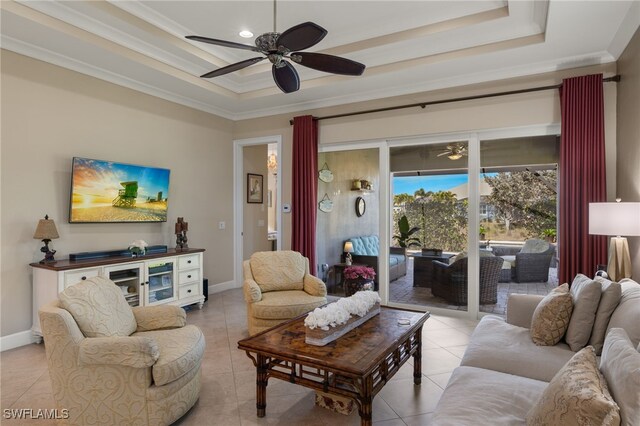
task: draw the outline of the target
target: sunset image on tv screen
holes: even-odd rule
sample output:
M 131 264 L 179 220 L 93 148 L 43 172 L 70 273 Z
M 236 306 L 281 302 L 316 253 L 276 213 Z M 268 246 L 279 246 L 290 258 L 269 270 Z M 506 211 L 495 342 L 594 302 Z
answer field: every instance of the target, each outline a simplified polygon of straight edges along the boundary
M 170 170 L 75 157 L 73 161 L 70 222 L 163 222 L 167 220 L 167 208 Z

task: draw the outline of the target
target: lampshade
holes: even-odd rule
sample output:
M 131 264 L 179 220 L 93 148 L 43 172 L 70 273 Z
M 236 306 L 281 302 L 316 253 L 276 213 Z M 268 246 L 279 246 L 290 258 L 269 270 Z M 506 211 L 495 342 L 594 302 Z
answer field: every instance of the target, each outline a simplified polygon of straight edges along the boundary
M 353 245 L 351 241 L 346 241 L 344 245 L 344 252 L 350 253 L 353 252 Z
M 267 166 L 269 170 L 273 172 L 276 171 L 277 171 L 278 167 L 277 158 L 276 154 L 273 153 L 268 156 Z
M 47 240 L 55 239 L 59 238 L 59 236 L 55 224 L 53 220 L 48 218 L 47 214 L 44 219 L 40 219 L 33 237 L 34 239 Z
M 589 203 L 589 234 L 597 235 L 620 236 L 640 236 L 640 202 L 609 202 L 605 203 Z

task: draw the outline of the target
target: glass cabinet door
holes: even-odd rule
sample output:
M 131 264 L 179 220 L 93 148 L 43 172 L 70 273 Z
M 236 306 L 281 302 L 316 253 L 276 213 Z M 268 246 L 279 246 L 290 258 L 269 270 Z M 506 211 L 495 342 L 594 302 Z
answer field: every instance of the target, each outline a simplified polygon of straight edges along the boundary
M 146 263 L 147 271 L 146 304 L 152 305 L 164 303 L 175 299 L 176 288 L 175 269 L 175 259 L 167 260 L 162 259 L 157 261 L 151 261 Z
M 133 307 L 140 306 L 141 302 L 140 295 L 141 293 L 144 274 L 144 265 L 141 263 L 137 263 L 133 264 L 105 267 L 105 275 L 119 287 L 129 305 Z

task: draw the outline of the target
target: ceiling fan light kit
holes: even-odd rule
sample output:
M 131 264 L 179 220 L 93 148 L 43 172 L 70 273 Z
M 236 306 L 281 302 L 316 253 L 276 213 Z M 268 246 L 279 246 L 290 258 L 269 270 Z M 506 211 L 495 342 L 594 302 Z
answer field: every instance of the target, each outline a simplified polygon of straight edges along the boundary
M 202 78 L 212 78 L 233 72 L 247 67 L 268 58 L 272 65 L 272 75 L 277 86 L 285 93 L 291 93 L 299 90 L 300 80 L 297 72 L 289 61 L 320 71 L 336 74 L 355 76 L 362 75 L 365 69 L 365 65 L 349 59 L 327 54 L 307 52 L 299 52 L 318 44 L 327 34 L 327 30 L 312 22 L 301 23 L 281 33 L 276 32 L 275 25 L 276 6 L 274 0 L 274 31 L 265 33 L 256 38 L 254 46 L 228 41 L 193 35 L 186 36 L 187 39 L 205 43 L 246 50 L 262 53 L 265 57 L 256 57 L 238 62 L 201 75 Z

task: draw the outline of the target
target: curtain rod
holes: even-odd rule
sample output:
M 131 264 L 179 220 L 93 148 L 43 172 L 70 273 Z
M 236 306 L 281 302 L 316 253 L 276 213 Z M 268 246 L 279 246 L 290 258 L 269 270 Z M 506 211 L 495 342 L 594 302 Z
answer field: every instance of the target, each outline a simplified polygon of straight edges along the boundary
M 424 109 L 426 106 L 449 103 L 472 100 L 503 96 L 518 94 L 556 89 L 562 88 L 562 84 L 557 84 L 555 85 L 551 85 L 517 90 L 502 92 L 496 92 L 487 94 L 445 99 L 433 101 L 409 104 L 361 111 L 333 115 L 321 117 L 314 117 L 313 119 L 317 121 L 367 114 L 381 112 L 417 107 Z M 604 77 L 603 82 L 618 82 L 622 79 L 620 75 L 616 75 L 605 79 Z M 293 125 L 293 120 L 290 120 L 290 125 Z

